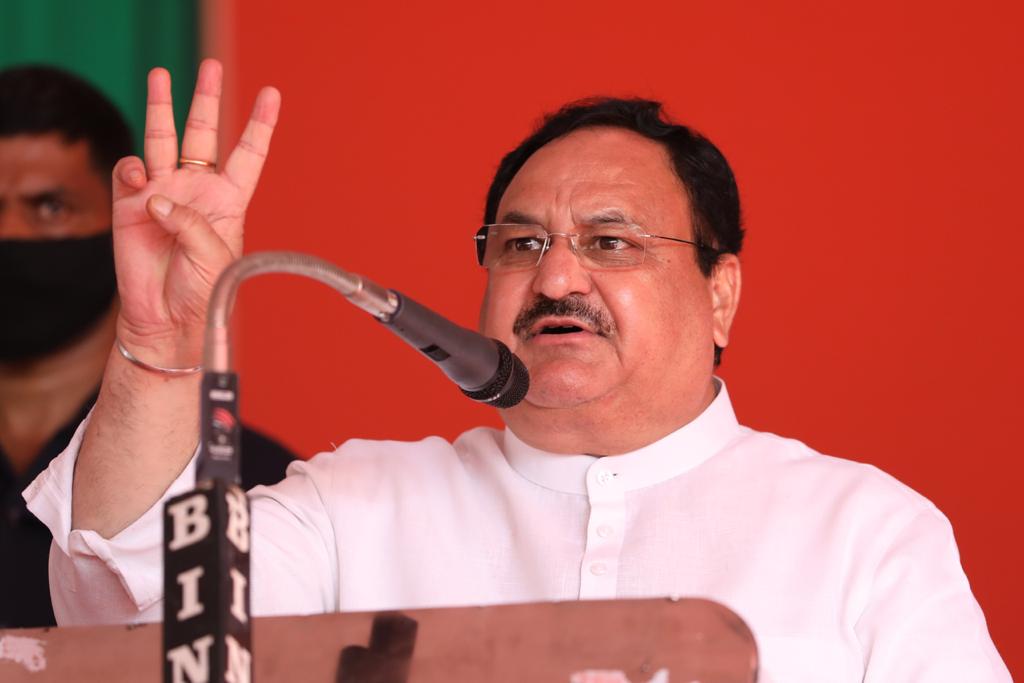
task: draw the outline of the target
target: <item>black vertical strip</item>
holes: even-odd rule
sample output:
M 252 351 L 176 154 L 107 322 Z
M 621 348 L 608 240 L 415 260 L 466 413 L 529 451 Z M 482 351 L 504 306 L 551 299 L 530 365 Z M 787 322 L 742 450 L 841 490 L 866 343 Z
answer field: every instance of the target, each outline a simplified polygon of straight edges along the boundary
M 200 484 L 198 488 L 167 501 L 164 508 L 164 596 L 163 663 L 164 681 L 175 681 L 175 667 L 185 673 L 204 662 L 199 680 L 221 683 L 239 677 L 239 668 L 246 669 L 251 681 L 252 651 L 250 597 L 250 531 L 248 498 L 240 487 L 217 480 Z M 239 585 L 243 586 L 241 618 L 233 608 L 239 575 Z M 238 645 L 232 648 L 229 639 Z M 189 589 L 194 593 L 186 599 Z M 197 570 L 202 575 L 195 580 Z
M 240 485 L 240 462 L 241 426 L 238 408 L 238 378 L 234 372 L 218 373 L 207 372 L 203 376 L 201 394 L 200 431 L 200 451 L 197 469 L 197 481 L 218 479 Z

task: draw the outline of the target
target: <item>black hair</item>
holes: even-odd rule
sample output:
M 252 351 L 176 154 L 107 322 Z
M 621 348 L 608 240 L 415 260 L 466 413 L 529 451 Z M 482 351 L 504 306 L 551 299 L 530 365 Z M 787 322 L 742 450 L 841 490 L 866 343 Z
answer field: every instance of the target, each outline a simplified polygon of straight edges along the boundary
M 734 175 L 725 157 L 713 143 L 696 131 L 671 121 L 664 115 L 661 103 L 653 100 L 599 97 L 576 101 L 545 117 L 538 128 L 502 159 L 487 194 L 484 216 L 484 224 L 495 223 L 499 203 L 515 175 L 531 156 L 543 146 L 578 129 L 609 126 L 633 131 L 664 146 L 688 195 L 695 240 L 702 246 L 695 250 L 698 265 L 705 276 L 709 277 L 722 254 L 739 254 L 745 233 L 742 227 L 739 194 Z M 715 365 L 720 363 L 722 349 L 715 345 Z
M 81 78 L 59 68 L 40 65 L 28 65 L 0 71 L 0 137 L 57 133 L 69 144 L 84 140 L 88 143 L 93 166 L 100 174 L 109 175 L 118 160 L 134 152 L 133 137 L 129 126 L 119 110 L 104 94 Z

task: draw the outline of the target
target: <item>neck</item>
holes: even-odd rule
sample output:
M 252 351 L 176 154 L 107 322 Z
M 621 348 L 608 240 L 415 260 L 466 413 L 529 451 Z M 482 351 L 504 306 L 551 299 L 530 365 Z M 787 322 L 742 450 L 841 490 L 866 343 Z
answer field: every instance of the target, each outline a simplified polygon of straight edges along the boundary
M 656 442 L 696 419 L 711 403 L 717 394 L 717 386 L 713 380 L 689 397 L 681 397 L 670 404 L 646 405 L 639 401 L 616 402 L 612 400 L 599 401 L 569 408 L 544 408 L 532 405 L 528 400 L 513 408 L 502 412 L 503 420 L 519 439 L 531 446 L 551 453 L 605 455 L 616 455 L 631 452 Z
M 73 417 L 101 380 L 107 357 L 114 340 L 117 302 L 85 335 L 69 346 L 46 356 L 26 361 L 0 363 L 0 446 L 7 455 L 16 474 L 20 474 L 27 470 L 42 448 L 64 424 Z

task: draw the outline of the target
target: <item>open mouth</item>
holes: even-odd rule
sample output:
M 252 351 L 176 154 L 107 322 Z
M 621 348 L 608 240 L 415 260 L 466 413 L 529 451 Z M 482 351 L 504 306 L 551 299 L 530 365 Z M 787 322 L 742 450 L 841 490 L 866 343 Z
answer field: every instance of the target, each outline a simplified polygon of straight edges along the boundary
M 585 340 L 593 337 L 610 338 L 615 332 L 615 324 L 608 312 L 595 303 L 590 303 L 582 295 L 573 294 L 558 300 L 551 299 L 539 294 L 537 300 L 520 311 L 513 323 L 512 332 L 523 341 L 534 339 L 541 335 L 545 335 L 553 341 L 561 337 L 570 340 Z
M 607 329 L 600 324 L 600 318 L 596 322 L 583 315 L 541 315 L 531 320 L 528 328 L 518 322 L 513 330 L 517 329 L 516 334 L 524 341 L 531 339 L 536 339 L 542 335 L 555 338 L 560 337 L 575 339 L 588 339 L 592 337 L 608 337 Z
M 557 317 L 551 316 L 546 319 L 537 321 L 531 329 L 527 338 L 533 338 L 542 335 L 571 335 L 581 333 L 593 333 L 593 330 L 589 327 L 585 321 L 577 320 L 566 317 Z
M 573 325 L 552 325 L 542 327 L 538 332 L 538 334 L 543 334 L 558 335 L 575 333 L 585 331 L 581 327 Z

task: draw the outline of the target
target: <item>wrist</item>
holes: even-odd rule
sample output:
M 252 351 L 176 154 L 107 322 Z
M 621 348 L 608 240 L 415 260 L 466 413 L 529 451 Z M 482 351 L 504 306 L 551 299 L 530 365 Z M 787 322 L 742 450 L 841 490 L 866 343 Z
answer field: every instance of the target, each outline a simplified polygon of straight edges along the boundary
M 140 369 L 157 374 L 169 376 L 182 376 L 193 375 L 200 372 L 203 368 L 199 365 L 188 367 L 167 367 L 151 364 L 144 361 L 137 357 L 122 343 L 120 339 L 116 339 L 115 344 L 116 348 L 122 357 Z
M 193 374 L 201 369 L 203 350 L 203 333 L 202 329 L 183 332 L 178 330 L 141 332 L 119 320 L 117 326 L 115 346 L 119 356 L 140 368 L 161 374 Z M 188 372 L 179 373 L 174 370 L 184 370 Z M 173 371 L 161 373 L 161 370 Z

